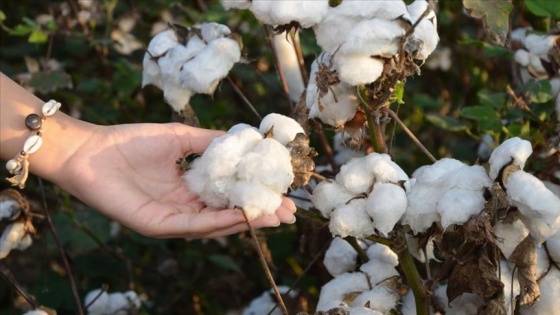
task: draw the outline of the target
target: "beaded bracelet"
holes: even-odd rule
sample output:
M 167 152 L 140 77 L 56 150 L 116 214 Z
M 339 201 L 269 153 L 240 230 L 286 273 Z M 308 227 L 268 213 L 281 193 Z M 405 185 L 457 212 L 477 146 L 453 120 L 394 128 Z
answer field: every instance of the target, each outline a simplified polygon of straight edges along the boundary
M 54 115 L 59 110 L 61 103 L 54 100 L 49 100 L 48 102 L 44 103 L 41 110 L 42 116 L 35 114 L 28 115 L 25 119 L 25 125 L 31 132 L 27 139 L 25 141 L 22 150 L 12 159 L 6 163 L 6 167 L 10 174 L 15 175 L 10 178 L 6 178 L 13 186 L 17 186 L 21 189 L 25 188 L 25 183 L 28 177 L 29 165 L 28 156 L 36 152 L 42 146 L 43 122 L 48 117 Z

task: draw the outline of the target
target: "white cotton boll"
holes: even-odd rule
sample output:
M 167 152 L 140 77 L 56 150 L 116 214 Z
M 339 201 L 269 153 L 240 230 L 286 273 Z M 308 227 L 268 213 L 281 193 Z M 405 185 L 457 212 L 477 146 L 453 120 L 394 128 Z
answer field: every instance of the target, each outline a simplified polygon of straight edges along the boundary
M 259 130 L 262 134 L 266 134 L 273 127 L 273 138 L 285 146 L 286 144 L 294 139 L 298 133 L 305 133 L 303 129 L 299 123 L 290 117 L 279 114 L 273 113 L 264 117 L 259 126 Z
M 309 109 L 309 118 L 318 118 L 324 123 L 336 127 L 342 127 L 346 122 L 354 117 L 359 104 L 355 88 L 343 82 L 333 87 L 331 92 L 330 88 L 326 95 L 319 100 L 319 91 L 317 87 L 309 86 L 306 93 L 306 104 Z M 321 109 L 320 104 L 324 107 Z
M 130 304 L 128 300 L 124 294 L 123 293 L 115 292 L 117 293 L 112 293 L 108 295 L 109 301 L 108 314 L 117 315 L 124 315 L 128 314 L 127 310 L 129 310 L 130 306 Z
M 101 294 L 102 289 L 97 289 L 89 292 L 86 296 L 84 300 L 84 306 L 88 306 L 87 310 L 89 314 L 107 314 L 109 310 L 109 296 L 104 290 Z M 94 300 L 95 298 L 95 302 L 93 302 Z
M 368 168 L 374 175 L 376 182 L 393 183 L 397 183 L 400 181 L 405 181 L 409 179 L 407 175 L 397 164 L 393 162 L 388 154 L 380 154 L 375 152 L 367 155 Z
M 214 22 L 205 23 L 193 26 L 193 28 L 199 29 L 202 35 L 203 40 L 208 43 L 216 39 L 225 37 L 231 34 L 231 30 L 225 25 Z
M 8 199 L 0 201 L 0 221 L 1 221 L 5 219 L 9 220 L 9 219 L 17 217 L 21 211 L 20 207 L 19 206 L 19 202 L 13 199 Z
M 324 285 L 321 289 L 319 300 L 316 309 L 318 311 L 326 311 L 341 305 L 345 296 L 346 295 L 353 292 L 361 292 L 370 289 L 366 275 L 360 272 L 354 273 L 346 273 L 336 277 Z
M 538 246 L 548 238 L 556 233 L 560 228 L 560 199 L 547 189 L 539 179 L 530 174 L 523 171 L 517 171 L 510 174 L 505 186 L 507 193 L 512 205 L 517 207 L 521 213 L 523 221 L 529 230 L 531 235 Z
M 547 72 L 542 63 L 541 58 L 536 55 L 531 54 L 530 57 L 530 65 L 536 73 L 531 73 L 539 77 L 545 77 L 547 73 Z
M 407 193 L 407 209 L 400 223 L 409 225 L 415 234 L 426 231 L 435 222 L 440 220 L 440 215 L 436 210 L 437 204 L 442 192 L 440 187 L 433 187 L 425 183 L 417 181 L 416 183 L 412 184 L 410 189 Z
M 530 58 L 531 54 L 527 51 L 523 49 L 519 49 L 515 51 L 514 58 L 515 62 L 519 64 L 524 67 L 528 67 L 530 63 Z
M 416 0 L 406 7 L 407 10 L 410 15 L 411 23 L 415 23 L 422 14 L 428 9 L 429 3 L 425 0 Z M 429 17 L 432 13 L 433 15 L 433 10 L 428 16 Z
M 170 49 L 174 47 L 179 44 L 178 39 L 174 30 L 169 29 L 164 31 L 157 34 L 153 37 L 148 45 L 147 49 L 153 57 L 159 57 L 166 53 Z
M 180 113 L 184 110 L 185 106 L 188 104 L 193 93 L 189 90 L 184 88 L 180 85 L 173 82 L 165 82 L 164 80 L 163 86 L 164 98 L 167 104 L 171 106 L 175 112 Z
M 526 36 L 527 36 L 527 32 L 532 30 L 532 28 L 530 27 L 527 27 L 523 28 L 518 28 L 510 32 L 509 36 L 512 42 L 513 41 L 514 41 L 524 44 Z
M 417 314 L 416 309 L 416 304 L 414 294 L 412 290 L 408 290 L 408 292 L 402 297 L 401 306 L 401 311 L 402 315 L 415 315 Z
M 506 140 L 495 149 L 492 153 L 489 160 L 490 166 L 489 174 L 492 180 L 495 180 L 499 172 L 502 168 L 513 160 L 513 164 L 518 166 L 523 169 L 526 161 L 532 153 L 531 143 L 518 137 L 514 137 Z
M 443 158 L 431 165 L 422 166 L 415 171 L 412 175 L 412 177 L 417 179 L 418 182 L 425 183 L 435 183 L 441 181 L 442 178 L 451 173 L 465 166 L 465 164 L 457 160 L 448 158 Z
M 517 220 L 510 224 L 499 222 L 494 226 L 494 233 L 497 238 L 496 244 L 500 249 L 505 258 L 509 259 L 515 248 L 526 238 L 529 233 L 529 231 L 525 226 L 521 220 Z
M 236 181 L 236 179 L 232 177 L 214 177 L 207 180 L 206 179 L 203 189 L 200 194 L 200 198 L 206 205 L 211 206 L 217 208 L 223 208 L 229 205 L 229 193 Z
M 340 183 L 347 191 L 354 195 L 357 195 L 369 192 L 374 182 L 374 178 L 372 173 L 368 169 L 367 161 L 365 157 L 360 158 L 356 158 L 351 160 L 347 163 L 342 166 L 339 173 L 336 176 L 336 181 Z
M 234 125 L 228 129 L 228 133 L 232 134 L 243 131 L 246 129 L 253 129 L 258 132 L 258 129 L 248 124 L 243 123 L 239 123 L 239 124 Z
M 388 20 L 394 20 L 402 16 L 406 18 L 410 18 L 407 11 L 407 8 L 404 1 L 372 1 L 350 0 L 344 0 L 341 4 L 334 8 L 339 16 L 356 17 L 366 18 L 369 19 L 376 18 Z
M 342 237 L 353 236 L 357 238 L 363 238 L 375 234 L 375 231 L 373 223 L 365 210 L 366 199 L 355 199 L 344 205 L 337 207 L 331 214 L 329 226 L 329 229 L 333 236 L 338 236 Z
M 326 180 L 319 183 L 315 188 L 310 198 L 313 204 L 321 213 L 325 218 L 330 218 L 332 211 L 336 208 L 344 204 L 354 197 L 344 187 L 337 182 L 333 180 Z
M 185 173 L 184 178 L 190 190 L 199 196 L 201 194 L 208 179 L 208 175 L 206 169 L 208 162 L 207 160 L 202 158 L 197 158 L 191 165 L 191 169 Z
M 161 71 L 159 66 L 156 61 L 152 59 L 152 57 L 147 52 L 144 56 L 143 61 L 142 83 L 142 87 L 144 87 L 151 84 L 157 87 L 163 91 L 163 81 L 161 77 Z
M 549 62 L 548 52 L 555 46 L 556 39 L 557 41 L 558 36 L 552 35 L 548 35 L 530 34 L 525 37 L 524 46 L 528 49 L 530 53 L 539 57 Z
M 520 314 L 523 315 L 531 315 L 552 314 L 556 314 L 560 308 L 560 300 L 558 297 L 560 290 L 560 271 L 556 268 L 551 268 L 547 275 L 539 281 L 539 286 L 541 295 L 539 300 L 537 301 L 531 306 L 527 308 L 522 308 Z
M 284 74 L 290 98 L 293 102 L 297 103 L 299 100 L 302 93 L 305 89 L 301 70 L 297 54 L 291 37 L 287 36 L 286 32 L 281 32 L 283 33 L 273 35 L 273 46 L 275 54 L 281 73 Z M 296 32 L 294 38 L 295 42 L 299 44 L 299 32 Z
M 32 310 L 25 313 L 22 315 L 49 315 L 48 313 L 42 310 L 38 310 L 40 309 L 36 310 Z
M 422 41 L 423 44 L 421 48 L 416 57 L 416 59 L 423 60 L 427 59 L 430 54 L 435 50 L 439 41 L 439 36 L 437 30 L 437 19 L 434 13 L 432 17 L 428 16 L 423 19 L 416 27 L 413 34 L 413 37 Z
M 265 24 L 274 25 L 279 25 L 288 24 L 293 21 L 298 22 L 302 28 L 308 28 L 320 22 L 327 13 L 329 7 L 328 0 L 300 1 L 285 1 L 253 0 L 252 5 L 249 9 L 255 16 L 259 20 Z
M 378 243 L 374 243 L 367 248 L 366 253 L 369 259 L 373 260 L 377 260 L 387 264 L 391 266 L 395 267 L 399 264 L 397 255 L 394 251 L 389 248 L 391 247 Z
M 339 15 L 340 8 L 339 7 L 350 1 L 344 1 L 337 7 L 329 9 L 327 14 L 321 22 L 314 26 L 313 30 L 314 30 L 317 43 L 322 49 L 330 53 L 334 53 L 343 42 L 351 31 L 363 18 L 357 17 Z M 355 1 L 356 3 L 361 5 L 372 2 L 372 1 L 365 2 L 363 1 Z
M 357 24 L 346 37 L 337 54 L 345 55 L 358 55 L 387 57 L 388 58 L 397 54 L 399 47 L 400 37 L 405 34 L 405 29 L 400 25 L 398 21 L 380 19 L 376 18 L 369 20 L 365 20 Z
M 26 249 L 32 245 L 33 241 L 33 240 L 30 234 L 26 234 L 20 241 L 18 245 L 13 249 L 16 249 L 22 251 Z
M 137 293 L 133 291 L 126 291 L 124 294 L 124 295 L 132 306 L 133 306 L 137 309 L 139 309 L 141 306 L 141 300 Z
M 373 289 L 365 291 L 359 294 L 352 303 L 352 306 L 358 307 L 359 306 L 364 306 L 369 303 L 369 308 L 376 310 L 384 314 L 388 314 L 392 309 L 396 309 L 399 298 L 398 292 L 394 289 L 385 286 L 381 286 L 377 285 Z
M 202 50 L 198 55 L 184 65 L 180 71 L 180 77 L 182 85 L 186 88 L 198 93 L 213 94 L 220 80 L 224 78 L 229 72 L 235 63 L 239 61 L 241 54 L 239 45 L 235 40 L 228 38 L 219 38 L 210 42 L 207 47 Z
M 255 315 L 268 314 L 277 304 L 274 298 L 273 300 L 274 293 L 271 288 L 271 290 L 266 291 L 258 297 L 252 300 L 251 302 L 247 307 L 243 309 L 242 315 Z M 289 289 L 289 287 L 283 286 L 278 286 L 278 291 L 284 295 Z M 272 315 L 282 315 L 282 310 L 277 306 L 273 313 L 269 313 Z M 289 294 L 291 298 L 296 298 L 297 294 L 293 289 Z
M 0 238 L 0 260 L 5 258 L 13 249 L 17 249 L 20 243 L 26 234 L 24 226 L 26 225 L 22 222 L 15 222 L 8 225 L 3 232 Z
M 366 209 L 367 213 L 374 221 L 375 228 L 385 235 L 392 231 L 395 225 L 401 218 L 405 212 L 407 207 L 407 199 L 405 191 L 400 187 L 394 184 L 386 183 L 376 183 L 372 191 L 367 198 Z
M 551 258 L 556 264 L 560 265 L 560 231 L 559 231 L 554 234 L 554 235 L 547 239 L 546 244 L 547 249 L 549 254 Z
M 232 208 L 236 206 L 243 208 L 249 220 L 252 220 L 260 216 L 273 214 L 280 206 L 282 202 L 282 196 L 281 194 L 270 189 L 258 182 L 237 181 L 232 187 L 229 194 L 230 206 Z
M 343 239 L 339 237 L 335 237 L 332 241 L 327 250 L 324 257 L 323 262 L 327 270 L 331 275 L 335 277 L 346 272 L 352 271 L 356 268 L 357 258 L 357 252 L 348 242 Z
M 376 81 L 381 75 L 383 71 L 384 63 L 378 59 L 365 54 L 340 54 L 335 57 L 335 66 L 338 72 L 341 81 L 353 86 L 370 83 Z
M 224 8 L 224 9 L 228 10 L 233 9 L 248 9 L 251 7 L 252 1 L 250 0 L 220 0 L 220 2 Z
M 543 183 L 547 189 L 548 189 L 554 194 L 560 198 L 560 185 L 555 184 L 549 181 L 543 181 Z
M 252 151 L 248 153 L 242 158 L 237 167 L 237 176 L 239 180 L 248 181 L 257 181 L 271 189 L 279 193 L 285 193 L 293 181 L 294 177 L 292 168 L 290 152 L 287 148 L 274 139 L 267 138 L 260 141 L 253 147 Z
M 366 263 L 362 264 L 359 269 L 363 272 L 367 274 L 372 285 L 377 285 L 386 280 L 399 276 L 399 274 L 395 267 L 390 264 L 385 263 L 380 261 L 376 259 L 371 259 Z
M 462 224 L 464 223 L 473 216 L 478 215 L 484 207 L 486 202 L 482 194 L 482 190 L 472 190 L 460 188 L 453 188 L 446 190 L 440 198 L 436 209 L 441 217 L 441 224 L 444 229 L 453 224 Z

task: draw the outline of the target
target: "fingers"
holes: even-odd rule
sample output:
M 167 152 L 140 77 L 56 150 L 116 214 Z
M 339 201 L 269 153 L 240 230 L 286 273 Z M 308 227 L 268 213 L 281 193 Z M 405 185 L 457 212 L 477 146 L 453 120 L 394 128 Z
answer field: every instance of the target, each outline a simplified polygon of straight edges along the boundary
M 198 153 L 203 153 L 209 145 L 213 139 L 222 135 L 226 132 L 218 130 L 212 130 L 187 126 L 183 124 L 176 123 L 168 124 L 174 131 L 180 139 L 180 142 L 183 146 L 183 152 Z

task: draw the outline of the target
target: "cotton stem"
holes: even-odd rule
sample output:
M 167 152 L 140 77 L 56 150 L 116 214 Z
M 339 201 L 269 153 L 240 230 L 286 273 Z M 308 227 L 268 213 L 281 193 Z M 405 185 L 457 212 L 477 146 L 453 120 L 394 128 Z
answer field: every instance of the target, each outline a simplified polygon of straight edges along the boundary
M 362 262 L 363 263 L 365 263 L 369 261 L 369 258 L 363 248 L 360 246 L 355 237 L 348 236 L 343 239 L 348 242 L 356 251 Z
M 384 132 L 383 128 L 380 123 L 375 122 L 372 115 L 374 114 L 370 109 L 367 103 L 362 94 L 363 90 L 358 85 L 357 90 L 357 94 L 359 98 L 361 106 L 364 111 L 365 115 L 367 119 L 368 126 L 367 126 L 372 143 L 375 152 L 382 153 L 387 153 L 387 148 L 384 139 Z
M 288 312 L 271 272 L 269 268 L 263 253 L 260 247 L 258 239 L 250 222 L 243 208 L 235 207 L 242 212 L 247 224 L 248 228 L 256 249 L 258 253 L 261 264 L 270 283 L 270 284 L 274 291 L 278 302 L 281 308 L 284 315 L 288 315 Z
M 403 246 L 405 247 L 400 248 L 397 253 L 400 265 L 403 272 L 407 281 L 413 292 L 415 299 L 416 306 L 416 310 L 418 315 L 429 315 L 429 305 L 427 302 L 426 293 L 421 276 L 420 275 L 408 248 L 408 246 Z

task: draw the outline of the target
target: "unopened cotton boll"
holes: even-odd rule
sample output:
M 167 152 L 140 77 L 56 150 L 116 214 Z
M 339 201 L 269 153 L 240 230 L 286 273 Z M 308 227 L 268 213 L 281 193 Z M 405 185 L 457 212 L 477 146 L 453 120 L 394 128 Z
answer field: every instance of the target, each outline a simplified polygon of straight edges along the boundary
M 84 306 L 88 306 L 87 310 L 89 314 L 107 314 L 109 311 L 109 295 L 104 291 L 100 289 L 96 289 L 89 292 L 86 296 L 84 300 Z
M 542 181 L 530 174 L 520 170 L 509 175 L 505 188 L 512 205 L 517 207 L 522 215 L 522 220 L 525 224 L 534 240 L 537 245 L 541 244 L 548 238 L 555 234 L 560 228 L 560 199 L 544 186 Z
M 352 303 L 352 306 L 360 306 L 369 305 L 369 308 L 376 310 L 384 314 L 389 314 L 392 309 L 396 309 L 399 298 L 399 293 L 394 289 L 386 286 L 376 285 L 373 289 L 365 291 L 359 294 Z
M 332 241 L 327 250 L 324 257 L 323 262 L 327 270 L 331 275 L 335 277 L 346 272 L 352 271 L 356 268 L 357 258 L 357 253 L 355 249 L 346 241 L 339 237 L 335 237 Z
M 288 24 L 294 21 L 298 22 L 302 28 L 308 28 L 320 22 L 327 13 L 329 6 L 328 0 L 302 1 L 278 0 L 274 1 L 264 0 L 252 0 L 252 4 L 249 9 L 255 16 L 259 20 L 264 24 L 275 25 L 281 25 Z
M 25 225 L 23 222 L 15 222 L 8 225 L 3 232 L 0 238 L 0 260 L 3 259 L 14 249 L 24 250 L 32 243 L 28 240 L 24 240 L 25 236 L 26 236 Z M 22 245 L 22 240 L 24 242 Z
M 338 71 L 340 80 L 350 85 L 354 86 L 371 83 L 377 80 L 381 75 L 384 68 L 384 63 L 380 60 L 367 54 L 342 54 L 335 57 L 335 66 Z
M 319 300 L 316 309 L 318 311 L 326 311 L 344 304 L 343 303 L 344 298 L 347 294 L 355 292 L 361 292 L 370 289 L 366 275 L 360 272 L 354 273 L 344 273 L 333 279 L 324 285 L 321 289 Z
M 241 53 L 237 41 L 229 38 L 219 38 L 210 42 L 207 47 L 202 50 L 197 56 L 185 64 L 180 71 L 180 77 L 183 87 L 198 93 L 213 94 L 220 80 L 227 76 L 234 64 L 240 60 Z
M 498 222 L 494 227 L 494 233 L 497 238 L 496 244 L 500 249 L 505 258 L 508 259 L 511 255 L 517 246 L 526 238 L 529 233 L 529 231 L 525 226 L 521 220 L 516 220 L 510 224 L 502 222 Z
M 407 207 L 407 199 L 405 191 L 400 187 L 394 184 L 384 183 L 376 183 L 372 191 L 367 198 L 366 209 L 367 213 L 374 221 L 375 228 L 385 235 L 392 231 L 395 225 L 401 218 L 405 212 Z
M 358 238 L 363 238 L 375 234 L 375 229 L 373 223 L 367 214 L 365 209 L 366 199 L 355 199 L 346 204 L 342 205 L 336 208 L 331 214 L 329 226 L 329 229 L 333 236 L 338 236 L 343 237 L 352 236 Z
M 313 191 L 313 193 L 310 198 L 313 204 L 321 213 L 325 218 L 330 218 L 332 211 L 336 208 L 344 204 L 354 197 L 341 185 L 336 181 L 325 180 L 319 183 Z
M 292 141 L 298 133 L 305 133 L 303 129 L 299 123 L 293 119 L 289 117 L 280 114 L 272 113 L 265 116 L 261 122 L 259 127 L 259 131 L 264 134 L 268 133 L 272 128 L 273 132 L 273 138 L 283 145 L 285 146 L 288 142 Z
M 237 206 L 243 208 L 249 220 L 252 220 L 258 217 L 265 215 L 273 214 L 275 211 L 282 203 L 282 195 L 270 189 L 258 182 L 239 181 L 234 184 L 230 191 L 229 198 L 231 207 Z

